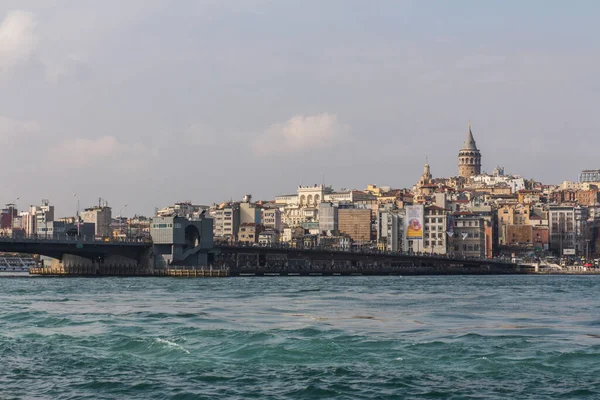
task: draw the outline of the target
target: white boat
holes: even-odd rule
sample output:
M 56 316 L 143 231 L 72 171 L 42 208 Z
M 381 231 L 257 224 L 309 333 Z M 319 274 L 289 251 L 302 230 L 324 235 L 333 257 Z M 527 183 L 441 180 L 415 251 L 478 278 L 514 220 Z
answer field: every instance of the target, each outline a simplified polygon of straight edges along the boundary
M 31 267 L 35 267 L 37 265 L 36 261 L 32 258 L 12 256 L 6 256 L 0 255 L 0 272 L 28 272 Z

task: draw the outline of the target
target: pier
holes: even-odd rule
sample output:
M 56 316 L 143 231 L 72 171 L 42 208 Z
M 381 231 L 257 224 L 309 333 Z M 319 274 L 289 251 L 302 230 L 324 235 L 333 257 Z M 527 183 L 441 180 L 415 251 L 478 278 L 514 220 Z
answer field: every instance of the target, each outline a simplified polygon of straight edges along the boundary
M 107 268 L 98 270 L 87 267 L 73 268 L 66 268 L 63 266 L 55 266 L 53 267 L 34 267 L 29 269 L 30 275 L 55 276 L 141 276 L 172 277 L 204 278 L 213 277 L 230 277 L 230 271 L 225 268 L 216 269 L 212 268 L 180 269 L 167 269 L 145 270 L 134 270 L 122 268 Z

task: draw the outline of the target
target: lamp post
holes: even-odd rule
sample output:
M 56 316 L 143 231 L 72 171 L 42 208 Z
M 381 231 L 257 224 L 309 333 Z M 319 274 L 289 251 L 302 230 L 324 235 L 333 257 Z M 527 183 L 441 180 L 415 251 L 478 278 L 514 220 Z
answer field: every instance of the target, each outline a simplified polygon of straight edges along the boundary
M 76 214 L 77 232 L 77 236 L 79 239 L 80 235 L 80 220 L 79 213 L 80 207 L 79 196 L 75 193 L 72 195 L 77 198 L 77 209 Z

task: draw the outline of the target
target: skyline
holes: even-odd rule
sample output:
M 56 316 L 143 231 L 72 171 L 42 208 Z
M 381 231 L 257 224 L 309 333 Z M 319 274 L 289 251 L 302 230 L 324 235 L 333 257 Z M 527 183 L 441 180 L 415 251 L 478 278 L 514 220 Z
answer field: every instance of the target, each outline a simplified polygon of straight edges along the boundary
M 434 177 L 457 175 L 456 157 L 466 134 L 469 119 L 483 158 L 483 171 L 490 172 L 497 165 L 504 165 L 506 172 L 552 184 L 575 179 L 581 170 L 596 168 L 600 124 L 592 107 L 600 95 L 596 73 L 599 29 L 592 18 L 600 8 L 595 2 L 579 2 L 577 8 L 558 2 L 532 1 L 523 6 L 498 1 L 481 4 L 465 1 L 457 4 L 383 1 L 374 6 L 365 2 L 290 2 L 274 4 L 267 1 L 225 2 L 180 2 L 175 8 L 159 1 L 131 1 L 124 5 L 111 1 L 95 6 L 59 1 L 50 6 L 36 1 L 8 1 L 0 5 L 0 122 L 0 136 L 5 150 L 0 161 L 3 203 L 20 196 L 19 207 L 47 198 L 60 210 L 77 209 L 72 194 L 79 193 L 82 208 L 94 204 L 103 196 L 115 210 L 128 203 L 127 212 L 150 215 L 155 208 L 186 199 L 202 204 L 253 194 L 255 199 L 268 199 L 298 186 L 324 181 L 337 187 L 364 188 L 369 183 L 404 188 L 416 183 L 427 157 Z

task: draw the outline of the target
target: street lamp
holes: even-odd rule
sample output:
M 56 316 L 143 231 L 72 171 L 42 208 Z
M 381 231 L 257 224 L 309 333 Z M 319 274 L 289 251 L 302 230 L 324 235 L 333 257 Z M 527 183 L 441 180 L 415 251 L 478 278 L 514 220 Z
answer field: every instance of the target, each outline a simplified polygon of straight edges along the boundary
M 79 239 L 80 235 L 80 222 L 79 213 L 80 207 L 79 196 L 75 193 L 72 195 L 77 198 L 77 210 L 76 214 L 77 226 L 77 236 Z

